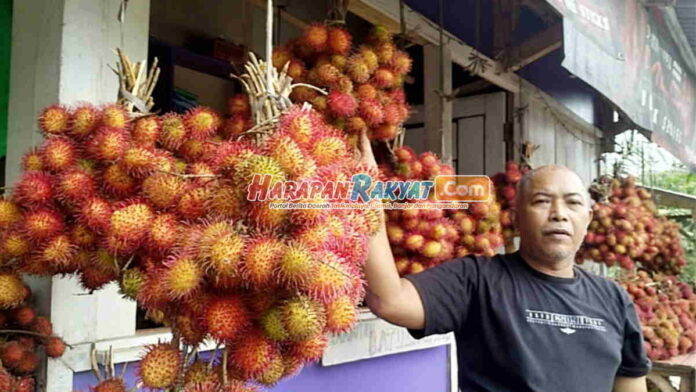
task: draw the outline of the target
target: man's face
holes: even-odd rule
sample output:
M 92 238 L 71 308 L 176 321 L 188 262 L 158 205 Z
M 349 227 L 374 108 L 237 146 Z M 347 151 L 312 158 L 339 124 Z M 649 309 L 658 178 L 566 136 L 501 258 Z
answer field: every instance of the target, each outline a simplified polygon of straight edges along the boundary
M 573 172 L 559 168 L 554 168 L 537 172 L 530 181 L 526 190 L 522 189 L 523 194 L 517 208 L 517 221 L 520 233 L 521 245 L 538 260 L 553 263 L 564 261 L 574 256 L 583 240 L 592 217 L 592 211 L 586 196 L 583 183 Z

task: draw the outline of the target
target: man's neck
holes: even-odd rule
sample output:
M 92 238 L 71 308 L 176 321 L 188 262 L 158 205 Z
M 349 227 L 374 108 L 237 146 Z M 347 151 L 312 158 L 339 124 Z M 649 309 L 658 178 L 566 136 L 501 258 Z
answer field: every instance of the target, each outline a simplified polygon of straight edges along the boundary
M 547 275 L 563 278 L 575 278 L 575 273 L 573 268 L 574 264 L 574 258 L 552 263 L 542 261 L 544 260 L 539 260 L 532 255 L 522 246 L 520 248 L 520 254 L 527 263 L 529 265 L 536 270 Z

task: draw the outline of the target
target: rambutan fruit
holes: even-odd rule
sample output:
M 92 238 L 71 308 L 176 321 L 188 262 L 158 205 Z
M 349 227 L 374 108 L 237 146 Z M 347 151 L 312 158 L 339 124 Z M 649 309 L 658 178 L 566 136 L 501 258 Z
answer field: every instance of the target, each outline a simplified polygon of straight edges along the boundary
M 317 23 L 314 23 L 307 26 L 304 31 L 301 40 L 302 44 L 306 45 L 312 52 L 317 53 L 323 52 L 327 49 L 327 45 L 329 40 L 329 31 L 326 25 Z
M 192 294 L 201 286 L 203 279 L 203 272 L 201 267 L 197 261 L 189 255 L 177 255 L 169 258 L 165 264 L 165 273 L 164 277 L 169 293 L 169 297 L 173 299 L 178 299 Z
M 112 208 L 110 202 L 98 197 L 90 197 L 83 202 L 80 208 L 79 213 L 78 220 L 89 228 L 98 232 L 106 230 L 109 226 L 112 213 Z
M 312 144 L 311 151 L 312 156 L 318 165 L 322 166 L 332 164 L 330 163 L 343 160 L 348 157 L 351 150 L 347 143 L 345 138 L 337 132 L 325 132 L 317 135 Z
M 54 336 L 47 338 L 44 344 L 46 355 L 52 358 L 56 358 L 60 357 L 64 354 L 66 347 L 65 342 L 59 337 Z
M 315 68 L 316 76 L 316 82 L 321 85 L 326 86 L 330 85 L 338 81 L 341 76 L 341 72 L 335 67 L 329 63 L 325 63 L 320 65 Z
M 185 187 L 185 182 L 181 177 L 165 173 L 154 173 L 146 178 L 142 184 L 142 191 L 145 198 L 151 202 L 156 207 L 162 209 L 173 207 L 177 203 L 179 198 Z
M 250 324 L 250 316 L 241 298 L 236 295 L 226 295 L 228 296 L 212 299 L 205 312 L 205 321 L 211 336 L 218 341 L 228 341 L 237 338 Z
M 248 95 L 245 93 L 237 93 L 228 99 L 228 109 L 231 115 L 241 115 L 250 116 L 251 110 Z M 281 68 L 289 59 L 289 53 L 287 51 L 283 53 L 288 54 L 287 60 L 286 58 L 280 66 L 275 66 L 275 58 L 282 53 L 282 49 L 280 50 L 275 50 L 273 56 L 274 62 L 274 66 Z
M 40 358 L 37 353 L 28 350 L 24 350 L 23 356 L 17 364 L 17 365 L 14 369 L 15 372 L 21 375 L 31 374 L 31 373 L 35 372 L 38 367 Z
M 393 87 L 395 78 L 393 72 L 389 68 L 385 67 L 379 67 L 374 73 L 372 77 L 372 82 L 376 87 L 385 89 Z
M 320 251 L 315 253 L 315 259 L 319 261 L 315 269 L 306 285 L 306 289 L 312 298 L 322 301 L 327 301 L 345 293 L 350 289 L 351 283 L 351 272 L 349 266 L 341 259 L 333 253 L 329 251 Z
M 156 168 L 155 153 L 154 149 L 144 147 L 132 146 L 125 150 L 119 163 L 124 170 L 132 177 L 137 178 L 141 178 L 153 172 Z
M 351 94 L 333 90 L 328 94 L 328 106 L 330 110 L 334 115 L 338 116 L 342 116 L 346 117 L 351 116 L 356 112 L 358 104 L 354 97 Z
M 276 203 L 280 201 L 275 201 L 258 201 L 250 202 L 247 213 L 247 221 L 257 230 L 264 233 L 273 232 L 282 227 L 288 219 L 290 210 L 278 208 L 270 208 L 271 203 Z
M 14 388 L 15 380 L 13 376 L 3 368 L 1 369 L 0 370 L 0 390 L 14 392 L 13 389 Z
M 273 386 L 284 376 L 285 366 L 282 356 L 278 355 L 271 358 L 270 362 L 266 369 L 261 373 L 254 378 L 257 382 L 266 386 Z
M 384 115 L 384 121 L 386 124 L 397 125 L 401 124 L 404 120 L 402 113 L 399 107 L 399 104 L 395 103 L 391 103 L 384 105 L 383 109 Z
M 370 83 L 366 83 L 358 86 L 355 92 L 356 96 L 360 101 L 364 100 L 377 99 L 377 91 L 374 85 Z
M 285 46 L 277 46 L 273 48 L 272 59 L 272 65 L 280 71 L 285 65 L 287 63 L 291 60 L 293 56 L 292 51 L 289 46 L 283 45 Z M 230 113 L 233 114 L 237 113 L 232 109 L 231 103 L 228 103 Z M 236 94 L 233 98 L 239 95 L 243 96 L 248 101 L 246 94 L 239 93 L 241 94 Z M 232 99 L 230 97 L 230 102 Z
M 149 231 L 149 237 L 145 244 L 148 249 L 158 254 L 164 254 L 175 247 L 179 242 L 182 228 L 175 214 L 168 213 L 158 215 L 153 221 Z
M 222 185 L 212 190 L 210 201 L 210 212 L 218 216 L 229 219 L 238 219 L 242 214 L 247 203 L 245 190 L 235 187 L 227 185 Z
M 310 167 L 312 162 L 305 158 L 305 153 L 293 139 L 288 134 L 276 133 L 265 142 L 265 149 L 269 155 L 279 163 L 283 170 L 290 178 L 297 179 L 301 176 L 308 174 L 307 171 Z
M 372 140 L 378 140 L 382 141 L 391 140 L 395 138 L 399 132 L 399 128 L 395 125 L 389 124 L 382 124 L 370 130 L 369 137 Z M 408 166 L 409 170 L 412 167 Z
M 94 134 L 91 139 L 87 142 L 86 149 L 87 153 L 93 158 L 105 162 L 109 162 L 114 161 L 120 158 L 128 147 L 129 141 L 129 137 L 125 130 L 111 127 L 100 127 Z
M 272 176 L 271 185 L 272 185 L 277 181 L 284 181 L 286 177 L 285 173 L 277 160 L 267 156 L 255 154 L 248 157 L 240 161 L 236 169 L 234 176 L 234 181 L 238 186 L 246 188 L 248 184 L 251 184 L 252 180 L 255 175 L 263 176 L 268 175 Z
M 411 147 L 407 146 L 403 146 L 394 150 L 394 153 L 397 159 L 401 162 L 409 162 L 413 161 L 417 158 L 417 154 L 415 152 Z
M 302 295 L 298 295 L 285 301 L 281 306 L 285 328 L 288 334 L 289 339 L 293 341 L 301 341 L 314 336 L 320 335 L 326 324 L 326 320 L 323 307 L 320 303 Z
M 43 163 L 42 157 L 40 152 L 37 148 L 32 148 L 23 155 L 21 166 L 22 171 L 26 172 L 33 171 L 40 171 L 47 170 Z
M 183 359 L 180 350 L 171 344 L 165 343 L 159 344 L 148 347 L 146 354 L 142 358 L 140 363 L 139 374 L 140 378 L 146 387 L 154 389 L 171 387 L 176 381 L 180 373 Z
M 185 127 L 187 128 L 192 138 L 202 140 L 211 136 L 217 131 L 223 121 L 218 114 L 210 108 L 199 106 L 189 110 L 185 115 L 183 119 Z
M 328 340 L 323 334 L 315 334 L 303 340 L 294 343 L 290 346 L 288 351 L 296 358 L 304 362 L 311 362 L 320 360 L 328 344 Z
M 280 123 L 279 130 L 285 132 L 302 147 L 307 147 L 316 131 L 322 128 L 322 121 L 318 116 L 316 112 L 311 110 L 304 110 L 302 107 L 295 105 L 288 110 L 280 119 Z
M 207 214 L 209 201 L 211 196 L 211 188 L 204 186 L 193 186 L 186 190 L 183 193 L 177 204 L 176 210 L 184 219 L 193 220 L 202 217 Z
M 247 280 L 252 287 L 265 288 L 271 285 L 275 270 L 277 269 L 280 259 L 285 250 L 285 246 L 280 240 L 270 237 L 255 237 L 248 241 L 244 254 L 244 259 L 240 268 L 242 276 Z
M 198 359 L 189 365 L 185 372 L 184 379 L 184 385 L 190 385 L 198 383 L 212 382 L 216 382 L 219 380 L 219 376 L 216 372 L 217 369 L 213 368 L 209 368 L 208 362 Z
M 31 327 L 31 330 L 45 336 L 50 336 L 53 334 L 53 330 L 52 323 L 45 317 L 41 316 L 37 316 L 34 321 Z
M 11 316 L 15 323 L 23 327 L 30 325 L 35 319 L 36 313 L 34 309 L 28 306 L 24 305 L 12 310 Z
M 349 134 L 360 134 L 367 131 L 368 127 L 364 119 L 358 116 L 354 116 L 356 117 L 351 117 L 346 120 L 346 124 L 344 130 Z
M 290 96 L 292 102 L 298 103 L 309 102 L 313 100 L 318 94 L 316 90 L 310 88 L 305 86 L 295 86 Z
M 399 245 L 403 240 L 405 236 L 405 233 L 402 227 L 398 226 L 400 225 L 389 223 L 391 224 L 387 224 L 386 230 L 389 240 L 392 245 Z
M 21 205 L 43 205 L 51 203 L 54 196 L 54 192 L 53 188 L 55 180 L 53 176 L 45 172 L 25 172 L 16 184 L 12 195 L 14 200 Z
M 302 226 L 301 228 L 297 229 L 292 233 L 293 239 L 303 242 L 309 249 L 319 249 L 324 247 L 330 239 L 330 234 L 327 226 L 325 225 L 324 220 L 317 217 L 314 223 Z M 294 220 L 301 222 L 306 221 L 307 216 L 306 215 Z M 323 212 L 318 209 L 314 211 Z M 298 214 L 293 214 L 293 216 L 298 216 Z M 308 211 L 307 209 L 302 211 Z
M 176 151 L 186 139 L 188 135 L 188 130 L 183 119 L 177 113 L 168 113 L 161 117 L 161 131 L 159 140 L 165 148 L 171 151 Z
M 295 287 L 304 287 L 307 281 L 311 281 L 311 278 L 315 272 L 319 263 L 318 262 L 308 247 L 303 242 L 290 242 L 286 248 L 280 260 L 278 268 L 279 279 L 286 284 Z
M 160 136 L 161 128 L 160 119 L 156 116 L 145 116 L 136 120 L 131 131 L 131 140 L 135 146 L 146 148 L 153 148 Z
M 340 71 L 343 72 L 347 64 L 347 59 L 346 55 L 340 54 L 335 54 L 330 56 L 330 63 Z
M 287 339 L 288 337 L 284 324 L 282 308 L 278 307 L 274 307 L 269 309 L 264 313 L 259 322 L 262 330 L 264 331 L 265 336 L 272 340 L 279 342 Z
M 350 51 L 351 47 L 351 43 L 352 39 L 350 35 L 344 28 L 333 26 L 328 29 L 328 40 L 327 38 L 328 48 L 329 52 L 335 54 L 346 55 Z
M 21 211 L 17 205 L 13 201 L 0 197 L 0 229 L 6 229 L 8 228 L 21 219 L 22 216 Z
M 232 345 L 229 351 L 230 359 L 237 370 L 239 370 L 244 378 L 254 378 L 267 371 L 272 360 L 280 356 L 280 352 L 275 342 L 266 337 L 258 331 L 254 331 L 243 336 Z
M 64 220 L 60 213 L 53 209 L 45 208 L 39 208 L 34 210 L 26 211 L 23 218 L 23 222 L 24 234 L 29 238 L 36 241 L 43 240 L 54 236 L 63 231 L 64 227 Z
M 383 42 L 375 47 L 375 51 L 379 59 L 380 65 L 388 65 L 391 63 L 396 52 L 396 48 L 392 42 Z
M 22 359 L 26 350 L 25 348 L 20 345 L 17 341 L 10 341 L 3 344 L 0 348 L 0 358 L 4 366 L 6 366 L 11 369 L 16 368 Z
M 338 334 L 343 333 L 348 331 L 356 324 L 358 316 L 357 311 L 357 307 L 352 299 L 347 296 L 340 296 L 326 303 L 325 302 L 326 318 L 326 330 L 331 333 Z
M 394 71 L 397 75 L 403 75 L 407 74 L 411 71 L 412 65 L 412 60 L 410 56 L 406 53 L 397 49 L 394 54 L 391 61 L 391 66 Z
M 37 256 L 49 265 L 54 267 L 69 264 L 74 256 L 77 250 L 74 244 L 71 243 L 70 238 L 66 235 L 58 235 L 50 239 L 40 248 L 38 250 Z
M 13 232 L 11 231 L 6 233 L 2 238 L 1 247 L 1 252 L 9 258 L 19 258 L 28 254 L 31 249 L 31 244 L 25 236 L 18 232 Z
M 181 336 L 185 344 L 196 346 L 203 342 L 206 337 L 206 330 L 199 315 L 187 312 L 180 314 L 175 317 L 173 327 L 177 333 Z
M 101 112 L 95 107 L 89 104 L 83 104 L 74 109 L 71 116 L 71 125 L 68 132 L 73 136 L 77 138 L 81 138 L 86 136 L 93 132 L 99 124 L 101 120 Z
M 110 378 L 102 381 L 92 388 L 91 387 L 91 392 L 127 392 L 127 390 L 123 380 L 120 378 Z
M 360 115 L 370 127 L 375 127 L 381 124 L 384 120 L 384 115 L 381 104 L 377 100 L 371 99 L 365 99 L 360 101 L 359 107 L 359 111 Z
M 60 105 L 52 105 L 43 110 L 39 117 L 39 127 L 44 134 L 49 135 L 55 135 L 64 134 L 68 131 L 70 123 L 70 114 L 66 108 Z
M 378 44 L 387 42 L 391 42 L 393 38 L 392 34 L 385 26 L 381 25 L 375 25 L 370 31 L 367 38 L 367 42 L 369 42 L 374 45 L 378 45 Z
M 414 251 L 419 251 L 423 246 L 425 242 L 425 238 L 421 234 L 415 233 L 408 233 L 404 239 L 403 243 L 403 247 L 409 250 Z
M 361 55 L 352 55 L 348 60 L 346 67 L 346 72 L 349 77 L 356 83 L 366 83 L 370 79 L 371 73 L 368 63 L 365 58 Z
M 258 149 L 254 146 L 243 141 L 225 141 L 216 149 L 217 151 L 211 161 L 211 164 L 221 171 L 226 172 L 234 171 L 241 161 L 250 157 L 258 152 Z
M 128 113 L 122 105 L 118 104 L 111 104 L 105 106 L 102 110 L 102 124 L 108 127 L 111 127 L 119 129 L 125 129 L 129 120 L 129 116 Z
M 119 289 L 124 298 L 136 300 L 139 292 L 145 281 L 144 275 L 142 271 L 138 268 L 129 268 L 121 274 L 119 281 Z
M 117 204 L 110 218 L 109 233 L 120 239 L 127 241 L 137 241 L 147 236 L 149 230 L 155 217 L 154 213 L 149 205 L 143 201 L 135 199 Z
M 228 232 L 202 244 L 201 255 L 206 261 L 206 266 L 214 271 L 215 275 L 224 277 L 235 276 L 239 276 L 241 273 L 240 269 L 243 255 L 246 255 L 246 242 L 244 237 L 234 232 Z
M 323 114 L 321 115 L 325 115 L 327 110 L 328 110 L 328 101 L 326 97 L 322 95 L 318 95 L 310 101 L 310 102 L 312 106 L 317 112 Z
M 56 183 L 56 189 L 58 196 L 61 200 L 76 204 L 93 196 L 96 192 L 96 182 L 94 177 L 84 170 L 76 167 L 74 167 L 65 171 L 58 176 Z
M 232 116 L 232 117 L 225 121 L 222 131 L 222 135 L 227 138 L 231 138 L 241 134 L 246 131 L 252 128 L 253 124 L 251 118 L 246 115 L 237 114 Z
M 287 75 L 291 77 L 293 81 L 301 81 L 304 79 L 307 72 L 305 65 L 301 60 L 293 58 L 288 65 Z

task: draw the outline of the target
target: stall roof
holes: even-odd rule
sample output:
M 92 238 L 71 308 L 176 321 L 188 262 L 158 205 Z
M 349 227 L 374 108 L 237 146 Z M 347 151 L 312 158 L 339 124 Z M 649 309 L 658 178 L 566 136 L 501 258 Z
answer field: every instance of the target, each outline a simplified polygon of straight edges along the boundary
M 689 42 L 692 52 L 696 53 L 696 0 L 678 0 L 676 4 L 675 9 L 679 22 L 685 35 Z

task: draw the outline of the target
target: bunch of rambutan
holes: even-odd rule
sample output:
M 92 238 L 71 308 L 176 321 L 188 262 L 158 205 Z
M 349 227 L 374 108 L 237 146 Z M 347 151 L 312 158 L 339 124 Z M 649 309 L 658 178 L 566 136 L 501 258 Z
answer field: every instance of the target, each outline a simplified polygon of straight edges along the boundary
M 319 24 L 311 24 L 305 28 L 302 36 L 281 47 L 275 49 L 273 56 L 273 65 L 279 69 L 287 65 L 289 74 L 296 80 L 324 88 L 329 92 L 327 96 L 307 87 L 297 87 L 290 97 L 297 103 L 309 102 L 335 127 L 348 133 L 352 142 L 361 131 L 367 131 L 372 140 L 392 140 L 397 134 L 402 124 L 408 117 L 409 111 L 403 87 L 404 79 L 411 69 L 412 61 L 408 54 L 397 48 L 390 33 L 382 27 L 374 27 L 363 44 L 354 45 L 351 35 L 342 26 Z
M 493 256 L 502 243 L 501 226 L 499 219 L 500 208 L 494 196 L 488 202 L 470 203 L 469 210 L 423 209 L 404 209 L 387 211 L 387 232 L 392 248 L 399 273 L 403 275 L 417 273 L 455 257 L 463 257 L 471 254 Z M 432 180 L 439 175 L 455 175 L 454 169 L 449 165 L 442 163 L 435 153 L 427 152 L 417 155 L 411 147 L 404 146 L 394 150 L 395 163 L 391 165 L 381 165 L 382 176 L 389 180 Z M 418 200 L 407 200 L 411 203 Z
M 491 178 L 496 189 L 497 197 L 501 205 L 500 221 L 502 228 L 502 236 L 508 244 L 517 233 L 514 221 L 514 212 L 516 205 L 517 184 L 521 179 L 523 175 L 531 169 L 526 165 L 519 166 L 515 161 L 508 161 L 505 166 L 505 172 L 498 173 Z
M 132 118 L 120 105 L 66 107 L 55 105 L 45 109 L 38 122 L 46 139 L 40 147 L 25 154 L 23 173 L 8 198 L 0 199 L 0 260 L 3 267 L 35 275 L 77 274 L 86 290 L 96 290 L 116 280 L 124 296 L 137 301 L 150 317 L 171 326 L 181 340 L 192 348 L 209 338 L 227 346 L 230 382 L 270 385 L 298 370 L 304 363 L 320 358 L 330 335 L 348 331 L 357 320 L 357 306 L 363 298 L 362 266 L 367 255 L 367 237 L 378 228 L 377 210 L 274 209 L 269 201 L 250 201 L 246 193 L 255 175 L 270 175 L 269 186 L 280 181 L 349 181 L 354 173 L 367 172 L 356 157 L 345 134 L 331 125 L 311 107 L 292 106 L 279 119 L 276 128 L 262 133 L 245 134 L 248 125 L 230 130 L 236 115 L 250 122 L 248 101 L 241 95 L 229 100 L 232 117 L 225 126 L 220 114 L 201 106 L 182 114 L 151 115 Z M 185 354 L 176 345 L 152 347 L 140 365 L 143 384 L 151 388 L 169 388 L 177 381 L 178 368 Z M 0 275 L 0 304 L 16 305 L 24 300 L 20 283 Z M 299 202 L 325 203 L 331 195 L 306 193 Z M 281 195 L 275 202 L 291 201 Z
M 625 274 L 618 279 L 618 283 L 626 290 L 634 303 L 636 312 L 640 320 L 645 348 L 648 355 L 652 360 L 665 360 L 675 356 L 690 353 L 696 351 L 696 298 L 690 285 L 680 280 L 677 276 L 639 270 L 640 271 Z
M 66 345 L 60 337 L 54 336 L 51 322 L 47 318 L 38 315 L 36 309 L 30 305 L 31 292 L 19 276 L 13 273 L 1 273 L 0 278 L 0 308 L 0 337 L 2 341 L 0 345 L 0 391 L 33 392 L 35 385 L 34 375 L 40 363 L 40 359 L 43 354 L 51 358 L 60 358 L 66 350 Z
M 649 270 L 669 274 L 678 274 L 686 263 L 685 254 L 680 241 L 679 224 L 663 216 L 659 215 L 651 194 L 648 190 L 637 186 L 633 177 L 615 178 L 603 175 L 590 187 L 590 193 L 598 201 L 592 206 L 593 217 L 583 244 L 576 257 L 576 262 L 581 263 L 587 259 L 606 264 L 610 266 L 616 265 L 629 270 L 635 269 L 636 263 Z

